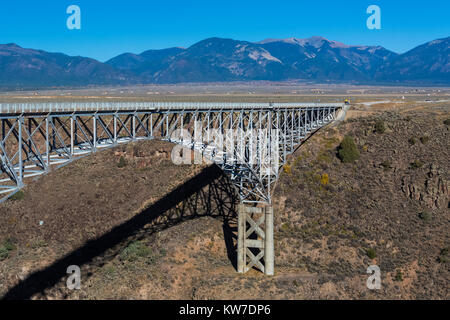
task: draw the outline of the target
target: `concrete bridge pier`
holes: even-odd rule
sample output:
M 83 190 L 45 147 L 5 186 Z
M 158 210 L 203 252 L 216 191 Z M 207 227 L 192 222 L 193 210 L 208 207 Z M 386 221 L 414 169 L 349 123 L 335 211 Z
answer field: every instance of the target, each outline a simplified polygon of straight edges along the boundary
M 273 228 L 273 207 L 268 204 L 263 207 L 255 207 L 246 205 L 241 203 L 238 209 L 238 220 L 237 261 L 237 268 L 239 273 L 245 273 L 254 267 L 268 275 L 274 275 L 274 251 Z

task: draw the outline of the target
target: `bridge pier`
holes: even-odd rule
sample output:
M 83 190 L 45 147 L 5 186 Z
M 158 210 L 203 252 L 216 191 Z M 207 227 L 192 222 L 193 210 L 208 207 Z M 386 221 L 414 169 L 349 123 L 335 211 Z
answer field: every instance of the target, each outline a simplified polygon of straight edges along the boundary
M 273 207 L 268 205 L 265 209 L 265 254 L 264 258 L 265 264 L 265 275 L 274 275 L 274 246 L 273 223 Z
M 262 207 L 255 207 L 246 205 L 241 203 L 238 209 L 238 229 L 237 252 L 237 268 L 239 273 L 245 273 L 254 267 L 268 275 L 274 275 L 274 252 L 273 229 L 273 207 L 269 205 Z

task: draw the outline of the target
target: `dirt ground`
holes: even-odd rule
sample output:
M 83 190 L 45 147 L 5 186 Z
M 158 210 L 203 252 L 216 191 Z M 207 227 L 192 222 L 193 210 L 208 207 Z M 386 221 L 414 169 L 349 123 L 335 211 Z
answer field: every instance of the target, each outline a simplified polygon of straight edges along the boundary
M 448 299 L 450 286 L 449 259 L 449 142 L 450 126 L 444 121 L 449 118 L 450 104 L 387 105 L 357 105 L 351 109 L 348 119 L 338 126 L 321 129 L 293 155 L 284 169 L 274 194 L 276 275 L 268 278 L 254 269 L 244 275 L 237 274 L 235 268 L 235 222 L 236 196 L 226 177 L 214 165 L 176 166 L 170 160 L 172 145 L 157 141 L 143 142 L 120 147 L 84 158 L 34 181 L 29 181 L 22 200 L 10 200 L 0 205 L 0 295 L 7 299 L 324 299 Z M 342 163 L 336 155 L 338 145 L 346 134 L 354 138 L 361 156 L 355 163 Z M 66 288 L 67 268 L 70 264 L 80 266 L 82 274 L 81 289 L 72 291 Z M 366 288 L 367 267 L 375 264 L 381 268 L 382 287 L 379 291 Z M 375 123 L 381 120 L 386 128 L 382 133 L 375 130 Z M 121 156 L 126 160 L 125 166 L 118 166 Z

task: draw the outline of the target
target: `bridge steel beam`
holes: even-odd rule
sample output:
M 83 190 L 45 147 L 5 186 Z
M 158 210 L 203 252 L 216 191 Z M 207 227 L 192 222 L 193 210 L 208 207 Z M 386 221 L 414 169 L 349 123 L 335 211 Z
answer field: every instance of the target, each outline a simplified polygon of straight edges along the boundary
M 196 151 L 195 160 L 199 155 L 217 165 L 227 174 L 238 193 L 240 200 L 238 219 L 238 271 L 243 273 L 254 267 L 269 275 L 274 274 L 273 224 L 272 191 L 280 172 L 288 157 L 313 132 L 334 120 L 338 110 L 343 108 L 343 104 L 285 103 L 224 103 L 112 102 L 108 103 L 74 103 L 0 104 L 0 196 L 5 200 L 23 187 L 27 179 L 43 174 L 94 152 L 129 142 L 157 139 L 179 144 L 183 149 Z

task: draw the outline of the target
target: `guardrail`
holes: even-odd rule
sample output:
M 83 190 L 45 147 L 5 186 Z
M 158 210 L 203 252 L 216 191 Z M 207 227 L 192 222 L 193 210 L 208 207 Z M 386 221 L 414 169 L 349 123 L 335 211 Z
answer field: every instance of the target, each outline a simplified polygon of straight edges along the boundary
M 0 103 L 0 113 L 36 113 L 59 112 L 64 112 L 71 111 L 75 112 L 88 111 L 92 112 L 99 111 L 154 110 L 158 111 L 161 110 L 232 110 L 271 109 L 305 108 L 332 107 L 343 107 L 343 103 L 234 103 L 184 102 L 78 102 L 55 102 L 53 103 Z

